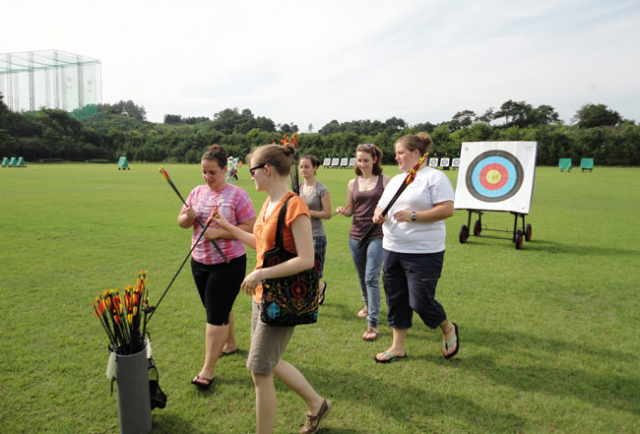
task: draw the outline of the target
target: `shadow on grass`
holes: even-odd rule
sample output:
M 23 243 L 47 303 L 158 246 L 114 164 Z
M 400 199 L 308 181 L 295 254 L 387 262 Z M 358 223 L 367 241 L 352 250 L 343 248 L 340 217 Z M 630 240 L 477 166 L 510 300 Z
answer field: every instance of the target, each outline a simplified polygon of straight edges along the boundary
M 614 248 L 602 246 L 564 244 L 556 241 L 540 240 L 532 240 L 530 243 L 525 242 L 523 247 L 525 250 L 538 251 L 546 251 L 550 253 L 559 253 L 572 254 L 582 256 L 623 256 L 634 255 L 640 257 L 640 250 L 625 249 L 619 248 Z
M 187 420 L 175 414 L 162 414 L 161 412 L 153 413 L 153 421 L 152 432 L 155 434 L 204 434 L 204 431 L 198 430 Z
M 535 336 L 526 333 L 505 331 L 500 332 L 466 327 L 461 328 L 461 353 L 452 360 L 444 360 L 439 352 L 440 333 L 427 330 L 418 331 L 416 326 L 416 333 L 409 333 L 424 343 L 427 350 L 422 354 L 411 354 L 409 359 L 388 366 L 389 374 L 380 379 L 372 379 L 364 372 L 323 369 L 315 374 L 330 380 L 334 386 L 328 396 L 337 403 L 351 401 L 354 406 L 370 406 L 386 416 L 389 423 L 400 426 L 440 433 L 449 416 L 481 432 L 501 433 L 527 431 L 532 421 L 506 410 L 496 410 L 465 396 L 444 393 L 427 385 L 413 382 L 407 385 L 405 379 L 393 379 L 398 375 L 403 375 L 398 366 L 414 368 L 423 364 L 426 370 L 430 364 L 446 367 L 453 371 L 460 370 L 471 376 L 487 378 L 496 385 L 528 393 L 534 393 L 581 401 L 594 407 L 640 415 L 640 376 L 633 370 L 620 365 L 637 366 L 640 358 L 628 353 L 595 348 L 561 340 Z M 329 422 L 331 433 L 385 432 L 382 426 L 370 427 L 370 431 L 333 428 L 336 424 Z M 474 351 L 474 346 L 495 350 L 495 357 L 485 351 Z M 602 366 L 609 366 L 612 373 L 593 372 Z M 357 389 L 343 388 L 345 384 L 357 385 Z M 385 394 L 380 391 L 393 389 L 395 393 Z M 508 353 L 499 353 L 500 349 L 508 349 Z
M 467 398 L 453 394 L 424 389 L 425 383 L 414 386 L 402 386 L 397 383 L 391 373 L 386 380 L 375 380 L 350 372 L 330 370 L 323 374 L 336 385 L 349 384 L 357 385 L 357 390 L 350 390 L 335 386 L 328 395 L 336 404 L 336 413 L 340 411 L 340 402 L 352 401 L 354 405 L 376 407 L 378 412 L 384 416 L 385 423 L 392 425 L 394 429 L 386 430 L 384 426 L 363 424 L 361 430 L 354 430 L 346 428 L 335 428 L 336 416 L 329 415 L 327 422 L 331 428 L 325 428 L 326 432 L 335 433 L 363 433 L 406 432 L 439 432 L 448 431 L 442 427 L 447 418 L 464 421 L 465 426 L 473 426 L 477 432 L 508 433 L 519 432 L 528 424 L 526 420 L 510 413 L 488 409 Z M 410 363 L 412 359 L 394 364 L 396 365 Z M 385 390 L 395 390 L 390 394 L 381 393 Z M 373 417 L 373 420 L 380 420 L 380 417 Z M 398 370 L 395 370 L 393 375 L 398 375 Z M 391 365 L 387 368 L 393 369 Z M 352 416 L 347 417 L 352 420 Z
M 607 350 L 600 350 L 552 339 L 548 339 L 517 332 L 503 331 L 499 332 L 464 327 L 461 331 L 461 355 L 451 366 L 489 378 L 497 384 L 510 386 L 515 389 L 577 399 L 597 407 L 628 412 L 640 416 L 640 403 L 638 399 L 640 388 L 640 378 L 635 371 L 629 370 L 629 376 L 614 371 L 607 375 L 576 368 L 567 368 L 567 354 L 576 360 L 576 366 L 584 366 L 585 357 L 590 357 L 589 366 L 607 366 L 620 371 L 611 361 L 616 360 L 636 367 L 640 362 L 640 358 L 626 353 Z M 484 355 L 464 356 L 464 343 L 492 348 L 497 351 L 508 348 L 509 354 L 499 354 L 495 357 Z M 439 364 L 446 363 L 442 358 L 429 355 L 425 357 L 428 361 Z M 499 363 L 502 356 L 510 357 L 511 362 Z M 561 363 L 553 363 L 561 357 L 565 360 Z

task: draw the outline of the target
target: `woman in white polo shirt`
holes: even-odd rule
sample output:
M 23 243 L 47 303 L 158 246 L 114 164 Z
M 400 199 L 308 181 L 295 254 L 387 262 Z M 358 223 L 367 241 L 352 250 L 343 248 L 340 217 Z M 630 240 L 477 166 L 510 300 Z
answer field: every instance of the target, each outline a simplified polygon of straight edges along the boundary
M 414 180 L 403 192 L 384 218 L 382 212 L 406 178 L 406 173 L 410 171 L 425 152 L 430 151 L 433 145 L 431 138 L 425 133 L 404 135 L 395 144 L 396 160 L 402 173 L 392 178 L 378 203 L 373 219 L 375 223 L 383 224 L 384 274 L 383 280 L 388 309 L 388 322 L 393 332 L 393 342 L 391 347 L 375 356 L 376 362 L 387 363 L 406 358 L 405 341 L 408 330 L 412 325 L 413 310 L 430 329 L 440 328 L 443 334 L 443 357 L 452 358 L 459 350 L 458 326 L 449 321 L 443 307 L 435 298 L 436 287 L 443 266 L 446 233 L 444 220 L 454 214 L 454 190 L 450 181 L 442 171 L 421 165 Z

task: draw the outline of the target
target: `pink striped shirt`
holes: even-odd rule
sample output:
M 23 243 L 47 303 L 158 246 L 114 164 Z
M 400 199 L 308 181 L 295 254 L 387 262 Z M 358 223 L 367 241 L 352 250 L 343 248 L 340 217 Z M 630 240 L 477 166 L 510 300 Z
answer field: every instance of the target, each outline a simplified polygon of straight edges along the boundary
M 228 183 L 222 190 L 213 191 L 206 185 L 200 185 L 194 188 L 186 199 L 186 203 L 192 206 L 196 212 L 197 217 L 204 226 L 206 221 L 217 205 L 223 200 L 220 211 L 231 224 L 235 225 L 256 217 L 255 210 L 248 194 L 244 189 Z M 193 259 L 200 263 L 210 265 L 224 262 L 216 250 L 211 241 L 202 237 L 192 253 Z M 219 239 L 216 242 L 226 257 L 230 260 L 246 254 L 246 250 L 243 242 L 233 239 Z M 194 230 L 192 236 L 192 245 L 198 238 L 202 229 L 198 223 L 194 221 Z

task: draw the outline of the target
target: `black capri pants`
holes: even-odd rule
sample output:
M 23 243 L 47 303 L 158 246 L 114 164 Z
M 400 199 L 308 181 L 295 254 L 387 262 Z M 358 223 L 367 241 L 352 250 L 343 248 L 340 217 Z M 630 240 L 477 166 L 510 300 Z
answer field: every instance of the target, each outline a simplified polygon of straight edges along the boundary
M 388 307 L 388 323 L 390 327 L 404 329 L 411 328 L 413 310 L 417 313 L 426 325 L 431 328 L 435 328 L 447 318 L 444 308 L 435 298 L 437 282 L 440 277 L 444 258 L 444 252 L 417 254 L 401 253 L 384 250 L 384 269 L 383 280 L 386 299 Z
M 220 326 L 228 324 L 229 320 L 229 315 L 239 291 L 246 272 L 246 255 L 241 256 L 230 260 L 228 264 L 224 263 L 209 265 L 203 264 L 196 261 L 192 258 L 191 263 L 193 278 L 197 288 L 203 305 L 206 311 L 207 323 L 213 325 Z

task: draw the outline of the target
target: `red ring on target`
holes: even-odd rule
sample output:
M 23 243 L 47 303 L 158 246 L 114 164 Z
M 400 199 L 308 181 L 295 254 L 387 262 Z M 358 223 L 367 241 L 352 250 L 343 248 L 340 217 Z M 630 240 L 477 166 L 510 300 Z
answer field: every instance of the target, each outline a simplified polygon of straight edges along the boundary
M 509 175 L 507 170 L 502 164 L 492 163 L 485 166 L 480 173 L 479 181 L 482 186 L 488 190 L 498 190 L 502 188 L 507 183 Z

